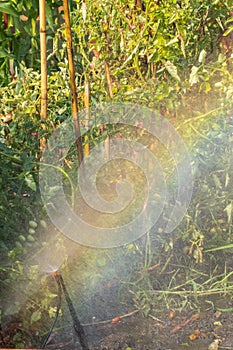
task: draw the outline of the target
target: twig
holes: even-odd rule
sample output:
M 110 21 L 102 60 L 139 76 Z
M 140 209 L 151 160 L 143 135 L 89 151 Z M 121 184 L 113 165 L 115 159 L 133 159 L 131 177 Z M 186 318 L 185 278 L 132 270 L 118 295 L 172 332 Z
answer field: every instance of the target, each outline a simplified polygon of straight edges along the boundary
M 165 322 L 161 320 L 150 314 L 148 316 L 154 320 L 159 322 L 165 324 Z
M 170 335 L 174 334 L 175 333 L 186 326 L 187 325 L 193 321 L 196 321 L 199 317 L 198 313 L 197 315 L 194 315 L 192 316 L 188 319 L 182 323 L 178 325 L 177 325 L 170 331 Z
M 106 324 L 111 323 L 114 318 L 112 319 L 100 321 L 89 323 L 82 324 L 83 327 L 95 325 Z M 134 311 L 128 313 L 121 316 L 118 316 L 120 320 L 124 318 L 129 317 L 139 312 L 141 310 L 137 309 L 136 310 L 132 310 Z

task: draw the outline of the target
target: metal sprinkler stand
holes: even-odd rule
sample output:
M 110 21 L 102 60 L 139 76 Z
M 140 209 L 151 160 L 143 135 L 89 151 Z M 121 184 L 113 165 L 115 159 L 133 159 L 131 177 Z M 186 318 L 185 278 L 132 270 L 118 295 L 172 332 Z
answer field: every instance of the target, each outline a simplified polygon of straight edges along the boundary
M 72 302 L 65 285 L 62 275 L 56 271 L 54 272 L 53 273 L 54 277 L 58 285 L 59 290 L 63 290 L 64 296 L 66 300 L 69 310 L 71 316 L 73 321 L 73 325 L 75 332 L 76 332 L 79 339 L 80 344 L 83 350 L 89 350 L 89 347 L 87 342 L 87 338 L 84 331 L 83 327 L 80 322 Z

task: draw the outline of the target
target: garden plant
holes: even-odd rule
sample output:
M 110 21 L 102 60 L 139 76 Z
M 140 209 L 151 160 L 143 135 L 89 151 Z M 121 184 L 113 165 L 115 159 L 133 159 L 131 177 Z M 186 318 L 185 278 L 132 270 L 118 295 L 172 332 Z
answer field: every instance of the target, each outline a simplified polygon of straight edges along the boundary
M 67 309 L 62 306 L 58 314 L 58 290 L 52 274 L 41 270 L 42 253 L 52 246 L 55 255 L 62 256 L 62 267 L 71 295 L 86 327 L 115 324 L 127 319 L 139 317 L 161 325 L 166 321 L 171 328 L 168 338 L 177 332 L 172 322 L 176 314 L 191 313 L 190 322 L 197 320 L 202 311 L 207 309 L 227 315 L 232 311 L 233 285 L 232 273 L 233 167 L 233 19 L 232 1 L 211 0 L 111 1 L 71 0 L 69 5 L 74 67 L 72 74 L 67 53 L 67 24 L 62 1 L 46 0 L 46 15 L 47 99 L 46 114 L 41 115 L 41 63 L 39 1 L 7 0 L 0 2 L 0 232 L 0 279 L 1 301 L 0 308 L 1 326 L 0 347 L 11 348 L 41 347 L 56 314 L 58 321 L 52 334 L 61 332 L 63 316 L 67 321 Z M 160 143 L 150 144 L 150 135 L 143 128 L 123 128 L 120 122 L 102 126 L 92 117 L 92 111 L 107 103 L 128 103 L 149 108 L 169 122 L 184 140 L 190 157 L 194 182 L 191 201 L 180 224 L 171 233 L 166 233 L 162 224 L 151 228 L 145 235 L 120 247 L 109 249 L 95 249 L 72 242 L 56 229 L 50 219 L 40 192 L 40 171 L 43 149 L 55 131 L 74 115 L 74 96 L 77 102 L 76 111 L 82 136 L 79 140 L 79 155 L 75 144 L 65 153 L 65 142 L 59 146 L 59 170 L 69 204 L 86 219 L 93 215 L 82 200 L 77 173 L 83 155 L 85 159 L 97 144 L 102 144 L 107 157 L 110 140 L 121 138 L 144 142 L 155 156 L 159 155 L 169 195 L 175 193 L 177 184 L 176 165 Z M 121 168 L 111 160 L 106 174 L 104 169 L 99 170 L 97 187 L 105 200 L 112 201 L 117 195 L 115 178 L 124 178 L 135 185 L 134 209 L 145 191 L 145 178 L 141 172 L 134 176 L 134 165 L 124 160 Z M 103 295 L 114 287 L 121 309 L 113 309 L 112 315 L 102 312 L 97 319 L 88 319 L 91 313 L 86 304 L 94 302 L 97 291 L 106 286 Z M 190 345 L 199 338 L 208 343 L 214 340 L 217 347 L 224 336 L 212 333 L 210 339 L 190 331 L 185 342 Z M 118 339 L 114 348 L 135 349 L 144 348 L 155 349 L 157 345 L 149 341 L 142 344 L 127 340 L 123 348 Z M 98 227 L 105 227 L 108 214 L 93 216 Z M 131 211 L 116 217 L 116 222 L 126 223 L 136 212 Z M 167 198 L 165 217 L 172 209 L 177 198 Z M 55 186 L 48 186 L 48 193 L 51 198 L 59 191 Z M 96 339 L 90 339 L 91 346 L 97 349 Z M 69 350 L 73 346 L 69 343 L 63 347 Z M 113 349 L 113 345 L 106 345 L 105 349 Z M 73 78 L 75 94 L 71 88 Z M 77 292 L 75 282 L 80 286 Z

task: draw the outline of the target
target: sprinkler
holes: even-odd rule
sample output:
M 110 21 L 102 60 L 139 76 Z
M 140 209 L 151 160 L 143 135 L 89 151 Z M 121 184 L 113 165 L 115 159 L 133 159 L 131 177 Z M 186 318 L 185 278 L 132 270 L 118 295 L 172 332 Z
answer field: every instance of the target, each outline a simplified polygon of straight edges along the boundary
M 62 275 L 57 271 L 53 271 L 53 275 L 57 283 L 58 287 L 58 294 L 59 300 L 55 319 L 50 331 L 44 342 L 44 344 L 43 348 L 45 347 L 52 330 L 55 324 L 57 317 L 58 316 L 61 304 L 61 300 L 62 292 L 63 291 L 64 296 L 68 306 L 71 317 L 73 321 L 73 326 L 76 333 L 78 337 L 82 350 L 89 350 L 89 347 L 87 342 L 87 338 L 84 331 L 83 327 L 80 322 L 68 292 L 65 285 Z

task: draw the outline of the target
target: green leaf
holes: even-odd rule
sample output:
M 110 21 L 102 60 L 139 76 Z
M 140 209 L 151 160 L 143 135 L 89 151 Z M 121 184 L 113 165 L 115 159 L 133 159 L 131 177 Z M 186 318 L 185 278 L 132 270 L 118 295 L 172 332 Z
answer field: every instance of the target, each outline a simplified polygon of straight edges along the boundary
M 215 174 L 211 175 L 213 176 L 213 179 L 216 187 L 220 189 L 222 188 L 221 182 L 220 181 L 217 175 Z
M 25 181 L 28 187 L 32 189 L 32 190 L 36 192 L 37 188 L 36 182 L 35 181 L 32 175 L 31 174 L 27 174 L 25 177 Z
M 149 55 L 148 59 L 148 63 L 155 62 L 157 60 L 158 56 L 158 50 L 156 47 L 155 50 Z
M 205 61 L 205 57 L 206 59 L 207 52 L 203 49 L 200 53 L 199 55 L 198 62 L 203 64 Z
M 15 57 L 13 55 L 8 53 L 7 51 L 1 48 L 0 49 L 0 58 L 6 58 L 7 57 L 9 59 Z
M 170 61 L 169 60 L 165 63 L 165 67 L 169 73 L 173 78 L 179 82 L 181 81 L 177 71 L 177 67 Z
M 54 30 L 53 15 L 51 7 L 51 4 L 48 4 L 46 1 L 46 17 L 49 27 L 53 30 Z
M 17 11 L 13 8 L 10 2 L 11 1 L 1 1 L 0 4 L 0 12 L 5 13 L 10 15 L 19 17 L 19 15 Z
M 221 63 L 225 62 L 226 58 L 227 57 L 223 54 L 221 52 L 218 56 L 218 62 Z
M 228 219 L 228 224 L 230 224 L 232 220 L 232 213 L 233 209 L 232 202 L 231 203 L 227 205 L 227 207 L 223 210 L 226 211 Z
M 226 189 L 229 183 L 230 178 L 228 173 L 226 173 L 225 186 Z
M 40 310 L 36 310 L 31 316 L 31 323 L 33 323 L 39 321 L 41 318 L 41 311 Z
M 232 25 L 230 26 L 229 27 L 224 33 L 223 36 L 228 36 L 233 30 L 233 26 Z
M 174 44 L 175 42 L 176 44 L 179 40 L 178 41 L 178 37 L 176 37 L 174 38 L 168 42 L 165 46 L 167 47 Z
M 205 91 L 203 92 L 207 93 L 211 90 L 211 86 L 209 82 L 204 81 L 200 86 L 200 91 Z
M 191 70 L 190 76 L 189 78 L 189 82 L 191 86 L 192 86 L 197 83 L 199 82 L 199 78 L 198 73 L 199 68 L 195 66 L 193 66 Z

